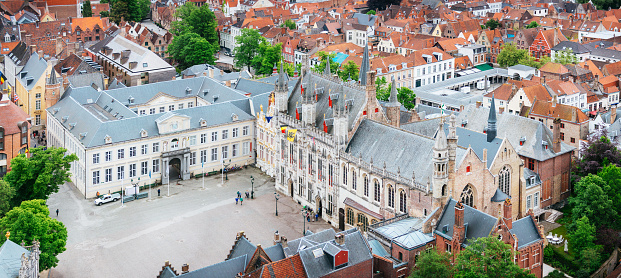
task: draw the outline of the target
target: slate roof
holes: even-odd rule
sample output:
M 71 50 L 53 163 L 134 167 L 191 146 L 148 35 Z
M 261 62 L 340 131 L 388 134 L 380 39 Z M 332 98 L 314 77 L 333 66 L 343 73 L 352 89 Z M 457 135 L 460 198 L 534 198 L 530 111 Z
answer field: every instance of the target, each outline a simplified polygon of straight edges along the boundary
M 526 181 L 526 189 L 541 184 L 542 182 L 539 175 L 535 172 L 527 168 L 524 168 L 524 172 L 523 174 L 524 178 Z M 534 177 L 535 179 L 534 183 L 531 183 L 530 177 Z
M 375 15 L 371 15 L 359 13 L 356 13 L 351 17 L 358 20 L 358 24 L 369 26 L 374 26 L 377 16 Z
M 182 274 L 176 277 L 183 278 L 227 278 L 236 277 L 237 273 L 244 272 L 249 256 L 244 255 L 212 265 L 186 273 L 187 274 Z
M 436 142 L 432 137 L 424 136 L 369 120 L 363 119 L 354 135 L 346 148 L 346 152 L 355 157 L 361 156 L 363 161 L 368 163 L 372 160 L 374 165 L 382 168 L 385 161 L 387 171 L 394 173 L 399 169 L 401 174 L 406 177 L 411 177 L 412 173 L 415 173 L 416 180 L 425 183 L 433 175 L 433 164 L 431 158 L 434 156 L 432 148 Z M 466 152 L 464 148 L 457 148 L 456 153 L 456 160 L 459 162 Z
M 406 249 L 411 250 L 426 244 L 434 240 L 433 237 L 423 233 L 419 230 L 423 227 L 424 219 L 422 218 L 418 218 L 411 217 L 397 221 L 387 225 L 376 228 L 375 231 L 379 233 L 393 242 Z
M 386 250 L 382 244 L 378 241 L 374 239 L 370 239 L 372 240 L 368 240 L 369 245 L 372 251 L 372 254 L 378 256 L 387 258 L 391 256 Z
M 26 64 L 18 74 L 17 78 L 24 87 L 29 91 L 33 89 L 36 83 L 42 76 L 45 77 L 44 75 L 47 67 L 47 63 L 44 59 L 39 57 L 37 53 L 33 53 L 30 58 Z
M 136 73 L 159 70 L 166 70 L 173 69 L 173 67 L 156 54 L 122 36 L 115 36 L 113 37 L 108 37 L 100 41 L 89 48 L 92 53 L 96 53 L 108 59 L 129 72 Z M 130 49 L 130 53 L 126 62 L 122 64 L 122 51 Z M 110 55 L 106 55 L 99 50 L 105 47 L 112 48 L 112 52 Z M 138 62 L 134 68 L 130 68 L 129 63 L 132 62 Z M 113 53 L 121 53 L 117 59 L 114 59 Z
M 19 66 L 23 65 L 28 61 L 30 56 L 30 52 L 28 47 L 25 43 L 21 42 L 7 55 L 9 59 L 11 59 L 14 63 L 15 64 Z
M 537 225 L 534 221 L 532 217 L 527 215 L 527 216 L 521 219 L 512 222 L 512 229 L 510 229 L 511 234 L 513 234 L 517 237 L 518 243 L 518 250 L 528 246 L 529 245 L 537 242 L 542 239 L 538 231 Z
M 26 254 L 27 257 L 30 253 L 28 250 L 15 243 L 10 240 L 6 240 L 0 247 L 0 278 L 14 278 L 19 276 L 19 272 L 21 265 L 21 258 L 22 254 Z
M 104 77 L 103 73 L 99 72 L 92 72 L 94 73 L 75 74 L 67 77 L 70 83 L 70 86 L 77 88 L 78 87 L 82 87 L 96 85 L 100 89 L 105 89 L 104 82 Z
M 222 72 L 214 66 L 207 64 L 201 64 L 192 66 L 181 72 L 182 76 L 203 76 L 204 72 L 206 75 L 204 76 L 209 76 L 209 70 L 212 69 L 213 71 L 213 78 L 220 81 L 235 80 L 239 78 L 244 78 L 248 79 L 252 77 L 247 70 L 243 70 L 240 72 L 229 72 L 231 73 Z
M 498 188 L 495 193 L 493 197 L 491 199 L 492 202 L 501 202 L 507 199 L 510 199 L 511 197 L 503 192 Z
M 621 59 L 621 51 L 614 50 L 601 48 L 594 48 L 596 49 L 592 50 L 590 55 L 592 56 L 599 57 L 611 58 L 616 59 Z
M 551 48 L 551 50 L 558 51 L 564 50 L 566 51 L 570 49 L 571 49 L 574 54 L 578 54 L 587 53 L 591 51 L 586 47 L 576 42 L 570 41 L 563 41 Z
M 497 218 L 478 210 L 464 204 L 464 225 L 466 225 L 464 242 L 461 243 L 467 247 L 469 240 L 474 240 L 483 237 L 487 237 L 494 228 L 497 222 Z M 455 206 L 458 202 L 451 198 L 446 204 L 435 229 L 434 233 L 450 240 L 452 240 L 453 232 L 453 227 L 455 223 Z M 447 231 L 443 230 L 446 225 Z

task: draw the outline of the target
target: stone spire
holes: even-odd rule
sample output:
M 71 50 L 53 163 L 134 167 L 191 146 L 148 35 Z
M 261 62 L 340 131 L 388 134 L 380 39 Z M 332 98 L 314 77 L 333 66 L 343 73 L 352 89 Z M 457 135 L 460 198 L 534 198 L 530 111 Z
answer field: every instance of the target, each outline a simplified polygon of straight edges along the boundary
M 57 79 L 56 73 L 54 69 L 52 69 L 51 72 L 50 76 L 48 80 L 47 84 L 51 85 L 55 85 L 59 83 Z
M 277 87 L 281 89 L 281 90 L 286 88 L 288 87 L 287 83 L 287 79 L 285 76 L 285 72 L 283 69 L 283 64 L 281 61 L 280 67 L 280 71 L 278 75 L 277 83 Z
M 398 106 L 402 105 L 398 102 L 397 94 L 398 95 L 397 89 L 396 86 L 396 81 L 393 79 L 392 81 L 391 90 L 389 98 L 389 102 L 385 105 L 388 106 Z
M 330 58 L 328 55 L 326 58 L 326 66 L 324 70 L 324 74 L 330 76 L 332 74 L 330 68 Z
M 360 69 L 359 75 L 360 83 L 362 86 L 366 86 L 368 81 L 367 78 L 367 72 L 369 71 L 370 67 L 369 57 L 368 48 L 368 44 L 366 44 L 364 50 L 363 57 Z
M 436 134 L 435 143 L 433 149 L 437 151 L 446 150 L 448 147 L 446 136 L 444 130 L 443 125 L 444 124 L 440 123 Z
M 496 125 L 497 121 L 496 117 L 495 100 L 494 95 L 492 95 L 491 104 L 490 110 L 488 118 L 488 126 L 486 131 L 487 135 L 487 142 L 491 142 L 492 141 L 496 138 L 497 134 L 497 130 Z

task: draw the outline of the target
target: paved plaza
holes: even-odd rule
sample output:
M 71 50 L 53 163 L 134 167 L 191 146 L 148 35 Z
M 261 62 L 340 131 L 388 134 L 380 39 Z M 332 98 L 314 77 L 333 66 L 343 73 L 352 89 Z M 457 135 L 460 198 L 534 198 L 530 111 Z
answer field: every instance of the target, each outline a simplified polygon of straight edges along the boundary
M 274 181 L 253 167 L 229 174 L 229 180 L 223 186 L 219 175 L 205 178 L 205 189 L 202 189 L 202 179 L 194 179 L 171 184 L 168 198 L 166 185 L 161 186 L 161 197 L 157 197 L 157 189 L 152 190 L 153 199 L 142 199 L 127 203 L 122 208 L 120 201 L 96 207 L 91 199 L 84 199 L 76 189 L 69 185 L 62 185 L 59 192 L 49 197 L 48 206 L 54 218 L 57 207 L 60 211 L 58 219 L 64 223 L 68 231 L 67 250 L 58 257 L 60 261 L 57 267 L 51 271 L 51 277 L 155 277 L 167 259 L 179 271 L 182 264 L 188 263 L 192 271 L 224 260 L 232 247 L 237 232 L 244 231 L 251 242 L 265 246 L 273 245 L 273 235 L 276 230 L 290 240 L 301 237 L 303 228 L 303 217 L 300 212 L 301 207 L 289 197 L 283 195 L 278 202 L 279 217 L 275 217 Z M 250 175 L 255 178 L 255 200 L 244 200 L 243 205 L 235 205 L 236 192 L 250 191 Z M 307 223 L 305 228 L 315 231 L 331 228 L 327 223 L 320 221 Z

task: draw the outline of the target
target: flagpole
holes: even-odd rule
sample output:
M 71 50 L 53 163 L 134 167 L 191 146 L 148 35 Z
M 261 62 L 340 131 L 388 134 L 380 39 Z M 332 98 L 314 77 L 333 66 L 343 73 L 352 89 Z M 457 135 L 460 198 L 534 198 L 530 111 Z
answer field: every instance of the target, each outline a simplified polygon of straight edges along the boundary
M 123 178 L 121 180 L 122 184 L 121 182 L 121 193 L 122 191 L 121 195 L 122 199 L 121 197 L 122 202 L 121 203 L 121 207 L 124 207 L 124 173 L 121 174 L 123 174 Z
M 169 192 L 170 194 L 170 178 L 168 165 L 166 170 L 167 178 L 167 188 L 168 186 L 167 192 L 168 190 L 167 195 L 168 198 L 170 196 Z
M 222 167 L 221 176 L 221 183 L 223 187 L 224 184 L 224 159 L 222 159 L 221 162 Z
M 205 183 L 204 185 L 205 178 L 204 163 L 203 161 L 202 164 L 202 169 L 203 173 L 202 178 L 202 188 L 205 189 Z

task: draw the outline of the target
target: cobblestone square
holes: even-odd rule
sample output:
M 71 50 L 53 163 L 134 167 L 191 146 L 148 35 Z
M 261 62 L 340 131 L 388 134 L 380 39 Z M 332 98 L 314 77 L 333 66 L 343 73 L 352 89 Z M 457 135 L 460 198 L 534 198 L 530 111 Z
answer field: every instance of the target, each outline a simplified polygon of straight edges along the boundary
M 55 209 L 61 210 L 58 219 L 64 223 L 68 230 L 67 250 L 58 256 L 60 261 L 57 267 L 51 271 L 51 277 L 155 277 L 167 259 L 178 271 L 184 263 L 189 264 L 191 270 L 201 268 L 224 260 L 231 248 L 237 232 L 244 231 L 253 243 L 271 246 L 275 230 L 290 240 L 301 237 L 304 224 L 311 232 L 331 228 L 325 221 L 304 223 L 300 205 L 287 196 L 281 196 L 278 202 L 278 218 L 275 214 L 274 181 L 258 170 L 251 167 L 228 175 L 229 180 L 221 185 L 221 175 L 205 177 L 205 190 L 201 178 L 170 184 L 170 197 L 167 197 L 167 185 L 160 186 L 161 196 L 157 198 L 157 188 L 151 189 L 152 197 L 129 202 L 122 207 L 120 201 L 95 207 L 92 199 L 84 199 L 72 185 L 62 185 L 58 193 L 52 195 L 48 201 L 51 215 L 55 216 Z M 251 174 L 255 179 L 255 200 L 244 200 L 243 204 L 235 205 L 236 192 L 251 191 L 250 178 Z

